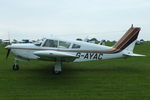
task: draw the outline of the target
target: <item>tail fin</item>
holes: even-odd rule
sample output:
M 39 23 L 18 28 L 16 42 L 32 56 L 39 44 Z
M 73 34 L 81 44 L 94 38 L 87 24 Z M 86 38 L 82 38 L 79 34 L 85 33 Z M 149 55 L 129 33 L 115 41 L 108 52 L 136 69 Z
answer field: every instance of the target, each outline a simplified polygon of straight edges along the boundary
M 146 55 L 135 54 L 133 53 L 133 49 L 134 49 L 137 38 L 141 29 L 142 28 L 137 27 L 133 27 L 133 24 L 130 29 L 129 27 L 129 29 L 117 43 L 110 49 L 101 51 L 98 51 L 96 52 L 107 53 L 113 54 L 111 53 L 117 53 L 122 51 L 122 54 L 125 56 L 144 56 Z
M 126 49 L 126 50 L 133 51 L 135 44 L 137 38 L 141 29 L 142 28 L 137 27 L 133 27 L 133 24 L 131 27 L 123 36 L 113 47 L 115 50 L 116 48 L 116 52 L 119 52 Z

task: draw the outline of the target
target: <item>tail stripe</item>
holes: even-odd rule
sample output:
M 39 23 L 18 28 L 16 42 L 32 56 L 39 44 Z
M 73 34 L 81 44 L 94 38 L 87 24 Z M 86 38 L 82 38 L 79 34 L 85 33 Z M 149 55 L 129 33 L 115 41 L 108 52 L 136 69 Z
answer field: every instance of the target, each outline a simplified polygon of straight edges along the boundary
M 141 28 L 130 28 L 124 36 L 120 39 L 118 43 L 115 44 L 113 48 L 117 49 L 115 51 L 115 52 L 119 52 L 126 48 L 128 46 L 134 41 L 137 39 L 140 29 Z

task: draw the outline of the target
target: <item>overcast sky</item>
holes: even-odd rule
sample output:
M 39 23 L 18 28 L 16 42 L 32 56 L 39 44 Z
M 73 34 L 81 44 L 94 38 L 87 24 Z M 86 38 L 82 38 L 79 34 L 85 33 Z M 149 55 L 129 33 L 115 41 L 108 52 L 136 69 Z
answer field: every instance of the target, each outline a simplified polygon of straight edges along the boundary
M 131 25 L 138 26 L 142 28 L 141 33 L 140 31 L 139 39 L 143 38 L 146 40 L 150 40 L 150 0 L 0 0 L 0 38 L 4 39 L 8 39 L 9 36 L 12 39 L 34 39 L 46 37 L 55 37 L 60 36 L 69 39 L 71 38 L 82 37 L 82 38 L 89 37 L 89 38 L 94 37 L 101 39 L 118 40 Z M 9 35 L 8 34 L 9 31 Z

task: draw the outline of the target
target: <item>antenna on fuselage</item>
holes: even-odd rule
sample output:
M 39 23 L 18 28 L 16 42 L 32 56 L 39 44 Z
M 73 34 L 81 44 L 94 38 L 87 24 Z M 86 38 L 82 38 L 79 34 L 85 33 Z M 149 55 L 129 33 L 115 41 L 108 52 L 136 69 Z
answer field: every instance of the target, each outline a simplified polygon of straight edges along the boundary
M 133 24 L 131 24 L 131 28 L 133 28 Z

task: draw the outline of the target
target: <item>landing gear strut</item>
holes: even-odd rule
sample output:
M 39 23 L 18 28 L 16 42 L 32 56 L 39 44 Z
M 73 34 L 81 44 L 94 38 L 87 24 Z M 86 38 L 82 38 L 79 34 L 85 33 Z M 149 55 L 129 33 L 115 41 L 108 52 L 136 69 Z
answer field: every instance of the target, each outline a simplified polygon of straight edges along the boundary
M 62 62 L 61 61 L 57 59 L 54 67 L 53 74 L 57 75 L 61 73 L 62 69 L 61 68 Z
M 15 59 L 15 63 L 12 67 L 12 68 L 14 71 L 18 71 L 19 69 L 19 65 L 17 64 L 18 62 L 19 61 Z

